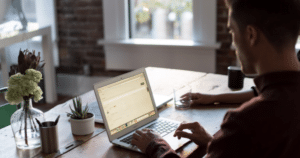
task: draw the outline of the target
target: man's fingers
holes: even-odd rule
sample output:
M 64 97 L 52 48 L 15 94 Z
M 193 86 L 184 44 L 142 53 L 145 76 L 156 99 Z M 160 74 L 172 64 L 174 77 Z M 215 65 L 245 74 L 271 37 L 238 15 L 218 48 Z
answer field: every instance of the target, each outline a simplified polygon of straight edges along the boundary
M 182 94 L 181 98 L 189 98 L 190 97 L 192 93 L 187 93 L 183 95 Z
M 191 92 L 187 93 L 181 96 L 181 98 L 186 97 L 184 98 L 189 98 L 190 97 L 192 99 L 198 99 L 200 95 L 200 93 L 189 93 Z
M 134 132 L 133 137 L 132 139 L 139 140 L 141 138 L 140 134 L 136 133 L 135 134 Z
M 149 132 L 154 130 L 151 129 L 146 128 L 142 129 L 142 131 Z
M 178 130 L 188 129 L 193 130 L 197 128 L 198 127 L 194 125 L 198 122 L 194 122 L 192 123 L 181 123 L 177 129 Z
M 191 99 L 193 100 L 201 98 L 200 97 L 200 93 L 191 93 Z
M 191 139 L 193 138 L 193 134 L 188 133 L 183 131 L 176 131 L 175 134 L 179 139 L 182 137 L 186 138 Z
M 137 145 L 138 143 L 138 141 L 134 139 L 132 139 L 131 144 L 133 145 Z
M 141 135 L 145 134 L 140 130 L 136 130 L 136 133 L 140 135 Z
M 191 102 L 191 105 L 203 104 L 203 101 L 200 99 L 196 100 L 192 100 Z

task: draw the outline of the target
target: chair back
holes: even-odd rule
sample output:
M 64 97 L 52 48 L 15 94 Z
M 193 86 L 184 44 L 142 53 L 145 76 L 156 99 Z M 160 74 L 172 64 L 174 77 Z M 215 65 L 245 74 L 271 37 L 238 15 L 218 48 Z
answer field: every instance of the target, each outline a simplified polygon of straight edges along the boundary
M 18 109 L 16 105 L 11 105 L 7 103 L 3 104 L 1 104 L 0 107 L 0 129 L 9 125 L 10 125 L 10 119 L 12 114 Z M 8 88 L 6 87 L 2 87 L 4 88 L 0 88 L 0 94 L 1 94 L 5 95 L 3 94 L 8 91 Z

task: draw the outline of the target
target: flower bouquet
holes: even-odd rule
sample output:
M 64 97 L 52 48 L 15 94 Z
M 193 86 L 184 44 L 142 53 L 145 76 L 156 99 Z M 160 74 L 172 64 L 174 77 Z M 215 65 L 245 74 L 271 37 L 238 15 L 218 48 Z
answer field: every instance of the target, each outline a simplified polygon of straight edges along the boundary
M 32 53 L 27 50 L 22 51 L 20 50 L 18 58 L 18 66 L 12 66 L 9 73 L 10 77 L 8 83 L 8 91 L 5 96 L 5 98 L 9 104 L 14 105 L 21 103 L 22 107 L 14 113 L 11 117 L 11 125 L 15 139 L 17 147 L 21 149 L 33 149 L 41 146 L 40 139 L 40 134 L 39 129 L 35 120 L 37 117 L 40 121 L 44 121 L 44 116 L 43 112 L 39 110 L 32 107 L 32 97 L 36 103 L 43 98 L 42 95 L 43 93 L 41 89 L 38 84 L 42 79 L 42 73 L 39 71 L 43 68 L 44 64 L 39 67 L 40 59 L 40 51 L 36 57 L 34 50 Z

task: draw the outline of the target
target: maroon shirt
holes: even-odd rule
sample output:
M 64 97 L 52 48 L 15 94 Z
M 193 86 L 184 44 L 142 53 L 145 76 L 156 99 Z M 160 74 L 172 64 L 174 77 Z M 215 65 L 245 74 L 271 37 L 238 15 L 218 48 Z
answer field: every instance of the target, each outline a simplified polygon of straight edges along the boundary
M 254 81 L 260 93 L 258 96 L 243 104 L 238 108 L 227 112 L 221 125 L 221 129 L 216 133 L 214 134 L 213 138 L 208 144 L 207 153 L 206 158 L 215 158 L 252 157 L 266 157 L 275 158 L 300 157 L 300 92 L 300 72 L 296 71 L 284 71 L 265 74 L 257 77 Z M 163 140 L 156 140 L 151 142 L 147 149 L 146 154 L 151 157 L 179 157 Z

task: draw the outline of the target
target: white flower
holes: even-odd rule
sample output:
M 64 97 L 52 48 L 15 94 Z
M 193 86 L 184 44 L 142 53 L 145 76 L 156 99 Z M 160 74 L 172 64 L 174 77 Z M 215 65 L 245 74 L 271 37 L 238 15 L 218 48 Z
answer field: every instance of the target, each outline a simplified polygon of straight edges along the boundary
M 43 98 L 42 95 L 43 93 L 40 87 L 38 86 L 35 90 L 33 94 L 34 96 L 34 101 L 37 102 Z
M 34 69 L 27 69 L 25 72 L 25 76 L 24 77 L 30 80 L 32 80 L 37 83 L 39 83 L 42 78 L 42 76 L 41 72 L 38 71 Z
M 15 105 L 20 103 L 23 101 L 23 97 L 26 96 L 30 97 L 34 97 L 34 101 L 37 102 L 43 98 L 42 95 L 43 93 L 41 89 L 38 85 L 38 84 L 42 78 L 42 74 L 38 71 L 33 69 L 28 69 L 24 72 L 27 74 L 23 75 L 19 73 L 16 74 L 11 76 L 8 82 L 9 88 L 8 86 L 8 91 L 5 97 L 5 99 L 10 103 L 8 104 Z

